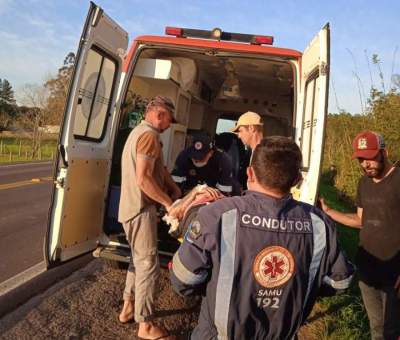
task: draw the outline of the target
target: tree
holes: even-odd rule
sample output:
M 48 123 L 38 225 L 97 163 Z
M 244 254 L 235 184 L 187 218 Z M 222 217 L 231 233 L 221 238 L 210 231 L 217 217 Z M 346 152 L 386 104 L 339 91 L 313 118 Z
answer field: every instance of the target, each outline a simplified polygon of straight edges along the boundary
M 47 105 L 48 116 L 47 119 L 47 123 L 56 125 L 60 124 L 60 123 L 64 110 L 65 103 L 68 92 L 69 84 L 72 74 L 75 61 L 75 55 L 73 52 L 69 52 L 65 58 L 62 67 L 59 69 L 56 77 L 48 80 L 44 85 L 49 93 Z
M 16 102 L 14 96 L 14 92 L 11 85 L 7 79 L 0 79 L 0 130 L 8 128 L 12 120 L 15 116 L 17 111 Z
M 31 152 L 32 158 L 36 157 L 40 149 L 43 133 L 43 127 L 47 120 L 48 112 L 47 108 L 48 96 L 46 89 L 42 86 L 30 84 L 26 84 L 21 90 L 22 95 L 21 100 L 24 106 L 19 107 L 19 111 L 18 120 L 21 127 L 30 132 L 32 137 L 31 144 Z
M 2 130 L 6 130 L 9 127 L 11 123 L 11 119 L 10 115 L 5 112 L 1 111 L 1 108 L 0 111 L 0 133 Z
M 11 85 L 7 79 L 1 80 L 0 78 L 0 103 L 4 103 L 10 105 L 15 105 L 16 103 L 14 96 L 14 92 Z

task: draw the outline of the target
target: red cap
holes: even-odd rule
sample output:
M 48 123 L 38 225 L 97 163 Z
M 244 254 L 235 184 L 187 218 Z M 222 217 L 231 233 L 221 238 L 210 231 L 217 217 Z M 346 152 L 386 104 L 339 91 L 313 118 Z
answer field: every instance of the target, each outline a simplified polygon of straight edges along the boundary
M 380 150 L 384 150 L 385 146 L 384 140 L 382 136 L 374 132 L 370 131 L 363 131 L 357 135 L 353 141 L 353 152 L 352 159 L 358 158 L 371 159 L 375 158 Z

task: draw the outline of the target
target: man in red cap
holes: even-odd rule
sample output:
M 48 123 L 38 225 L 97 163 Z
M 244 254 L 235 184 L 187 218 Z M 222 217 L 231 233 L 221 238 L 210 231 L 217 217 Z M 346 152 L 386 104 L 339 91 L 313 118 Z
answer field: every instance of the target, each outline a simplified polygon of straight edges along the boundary
M 364 131 L 357 135 L 353 142 L 353 159 L 357 158 L 364 173 L 358 184 L 357 199 L 357 213 L 346 214 L 330 208 L 321 198 L 322 209 L 334 220 L 350 227 L 360 228 L 360 242 L 356 260 L 358 266 L 360 279 L 359 283 L 364 303 L 369 317 L 372 339 L 400 339 L 400 169 L 389 161 L 383 138 L 379 134 L 369 131 Z

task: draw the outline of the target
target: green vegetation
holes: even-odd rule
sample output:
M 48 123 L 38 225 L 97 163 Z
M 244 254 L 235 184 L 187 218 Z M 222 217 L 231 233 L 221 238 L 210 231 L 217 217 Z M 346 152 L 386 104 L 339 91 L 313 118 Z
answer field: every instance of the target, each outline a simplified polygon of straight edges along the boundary
M 393 74 L 393 66 L 389 84 L 386 84 L 381 65 L 382 63 L 378 56 L 374 54 L 371 59 L 372 64 L 378 76 L 379 84 L 374 84 L 372 71 L 369 67 L 371 81 L 368 98 L 364 101 L 365 96 L 364 89 L 365 84 L 361 83 L 360 78 L 357 73 L 357 67 L 353 73 L 356 79 L 361 103 L 361 114 L 352 114 L 340 109 L 337 102 L 339 114 L 329 114 L 328 116 L 324 154 L 324 170 L 334 166 L 337 172 L 335 180 L 335 187 L 345 195 L 354 199 L 358 180 L 360 176 L 360 171 L 357 162 L 351 161 L 352 147 L 352 141 L 356 135 L 363 130 L 370 130 L 378 132 L 384 137 L 389 154 L 389 158 L 394 161 L 400 160 L 400 74 Z M 367 60 L 370 60 L 369 56 L 366 54 Z
M 321 195 L 332 208 L 345 212 L 355 212 L 354 200 L 359 179 L 361 175 L 360 168 L 357 161 L 351 161 L 352 149 L 352 141 L 356 135 L 363 130 L 371 130 L 382 134 L 385 140 L 390 160 L 395 161 L 400 159 L 400 75 L 392 74 L 389 86 L 385 83 L 380 61 L 377 55 L 372 55 L 372 64 L 376 67 L 380 83 L 377 87 L 373 84 L 371 71 L 371 84 L 367 100 L 363 102 L 364 95 L 363 90 L 364 86 L 361 82 L 357 72 L 353 72 L 356 78 L 363 113 L 354 115 L 339 109 L 339 114 L 329 114 L 328 118 L 325 144 L 322 183 L 320 190 Z M 353 281 L 351 288 L 344 294 L 332 297 L 320 299 L 306 325 L 302 328 L 301 336 L 305 339 L 369 339 L 370 335 L 367 315 L 360 294 L 357 277 Z M 358 230 L 340 225 L 336 225 L 340 243 L 350 259 L 354 261 L 358 243 Z
M 14 97 L 14 92 L 11 85 L 7 79 L 0 79 L 0 131 L 5 127 L 11 124 L 11 122 L 16 116 L 16 101 Z
M 314 309 L 312 314 L 309 319 L 307 325 L 303 327 L 300 334 L 300 338 L 309 339 L 370 339 L 368 321 L 365 309 L 360 294 L 357 277 L 352 282 L 351 288 L 346 293 L 326 298 L 320 299 Z M 337 225 L 340 244 L 350 259 L 354 262 L 355 253 L 357 249 L 358 241 L 358 230 L 347 227 L 341 225 Z M 320 193 L 331 207 L 344 212 L 352 212 L 356 208 L 344 200 L 340 192 L 332 186 L 322 183 Z
M 369 330 L 368 319 L 363 305 L 358 286 L 358 279 L 355 278 L 350 289 L 344 294 L 332 297 L 322 299 L 320 303 L 322 308 L 326 309 L 330 315 L 327 319 L 328 334 L 330 339 L 370 339 Z M 351 228 L 338 224 L 337 228 L 340 244 L 350 259 L 354 262 L 355 256 L 357 249 L 359 238 L 357 229 Z M 342 200 L 342 196 L 335 188 L 322 183 L 320 193 L 332 208 L 345 212 L 355 212 L 355 207 L 348 203 Z
M 353 115 L 343 112 L 340 114 L 330 114 L 328 118 L 324 154 L 324 168 L 327 169 L 332 166 L 335 166 L 337 173 L 334 184 L 342 193 L 352 198 L 356 197 L 355 196 L 358 180 L 360 176 L 360 170 L 357 162 L 351 160 L 352 150 L 352 141 L 357 134 L 363 130 L 371 130 L 380 133 L 384 138 L 389 154 L 389 158 L 394 161 L 400 159 L 400 117 L 400 94 L 396 92 L 391 92 L 385 95 L 381 93 L 371 93 L 370 106 L 368 113 L 361 115 Z
M 352 203 L 347 201 L 345 197 L 334 187 L 324 183 L 321 183 L 320 194 L 325 200 L 329 206 L 336 210 L 348 213 L 349 212 L 356 212 L 356 207 L 352 205 Z M 337 224 L 337 230 L 340 243 L 343 248 L 346 252 L 350 259 L 354 259 L 359 239 L 358 235 L 359 231 L 356 229 Z
M 12 86 L 7 79 L 0 79 L 0 131 L 7 130 L 23 130 L 27 132 L 32 132 L 34 138 L 39 127 L 43 127 L 47 125 L 59 125 L 63 114 L 65 102 L 75 61 L 75 54 L 71 52 L 66 56 L 62 65 L 58 70 L 57 75 L 49 78 L 41 85 L 33 84 L 25 84 L 20 90 L 18 104 L 15 98 Z
M 32 140 L 27 138 L 7 137 L 0 137 L 0 163 L 5 163 L 22 161 L 43 160 L 49 160 L 53 159 L 56 153 L 57 140 L 54 139 L 42 140 L 40 146 L 39 151 L 32 155 Z
M 70 80 L 73 71 L 75 60 L 75 55 L 71 51 L 65 58 L 63 64 L 58 70 L 57 75 L 46 80 L 45 84 L 39 85 L 26 84 L 20 89 L 18 104 L 14 96 L 14 91 L 10 82 L 6 79 L 0 79 L 0 132 L 4 131 L 12 135 L 12 131 L 16 131 L 23 136 L 30 139 L 14 140 L 10 141 L 5 139 L 0 147 L 0 162 L 8 162 L 47 159 L 54 157 L 55 151 L 55 142 L 46 141 L 46 131 L 55 130 L 60 124 L 63 113 Z

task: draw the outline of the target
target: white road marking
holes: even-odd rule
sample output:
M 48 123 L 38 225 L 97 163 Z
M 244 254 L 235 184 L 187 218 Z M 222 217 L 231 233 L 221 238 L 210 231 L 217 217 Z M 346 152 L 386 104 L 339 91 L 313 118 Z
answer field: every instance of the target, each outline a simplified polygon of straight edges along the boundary
M 4 168 L 13 167 L 21 166 L 38 165 L 42 165 L 51 164 L 54 162 L 50 161 L 45 161 L 47 162 L 34 162 L 20 163 L 5 165 L 0 165 L 0 168 Z
M 10 291 L 30 280 L 41 273 L 47 270 L 44 262 L 41 262 L 37 264 L 20 273 L 9 279 L 1 283 L 0 284 L 0 296 L 4 295 Z

